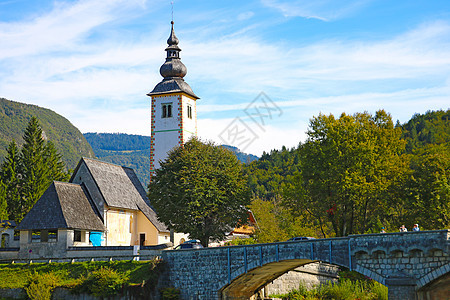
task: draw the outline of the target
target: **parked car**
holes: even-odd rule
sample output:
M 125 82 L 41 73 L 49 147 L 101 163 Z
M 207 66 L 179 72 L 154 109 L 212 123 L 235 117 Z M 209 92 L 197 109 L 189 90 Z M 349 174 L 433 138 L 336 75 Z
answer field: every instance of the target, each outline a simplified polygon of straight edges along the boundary
M 175 247 L 174 250 L 185 249 L 195 249 L 204 248 L 199 240 L 189 240 Z
M 291 238 L 287 241 L 302 241 L 316 239 L 313 237 L 294 237 L 292 238 Z

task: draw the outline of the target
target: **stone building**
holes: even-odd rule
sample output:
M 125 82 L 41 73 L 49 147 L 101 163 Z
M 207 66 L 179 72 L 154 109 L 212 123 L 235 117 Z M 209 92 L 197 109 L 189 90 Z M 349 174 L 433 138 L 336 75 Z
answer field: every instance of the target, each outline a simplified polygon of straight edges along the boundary
M 53 182 L 17 227 L 20 232 L 20 257 L 30 257 L 30 253 L 34 253 L 33 257 L 61 257 L 68 247 L 79 246 L 128 246 L 137 245 L 144 246 L 161 244 L 171 242 L 177 244 L 186 238 L 184 234 L 171 233 L 164 224 L 159 221 L 147 198 L 143 187 L 132 169 L 94 159 L 82 158 L 78 164 L 71 178 L 69 183 Z M 33 236 L 40 236 L 35 240 Z

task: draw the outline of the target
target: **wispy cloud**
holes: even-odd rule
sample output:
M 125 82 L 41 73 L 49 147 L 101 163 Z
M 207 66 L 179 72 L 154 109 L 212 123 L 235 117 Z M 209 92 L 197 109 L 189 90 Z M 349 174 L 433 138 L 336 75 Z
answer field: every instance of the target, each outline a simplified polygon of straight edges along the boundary
M 366 39 L 352 40 L 343 38 L 317 40 L 306 46 L 301 39 L 283 40 L 279 38 L 268 38 L 258 30 L 261 20 L 258 11 L 249 5 L 239 13 L 220 11 L 218 15 L 222 21 L 195 23 L 197 15 L 188 16 L 185 26 L 175 27 L 180 39 L 182 60 L 189 70 L 185 79 L 202 99 L 199 102 L 199 134 L 212 139 L 263 90 L 285 111 L 284 117 L 271 124 L 251 150 L 255 153 L 284 145 L 295 146 L 300 140 L 309 118 L 321 112 L 337 114 L 384 108 L 392 112 L 394 119 L 405 121 L 415 112 L 422 112 L 428 109 L 446 108 L 450 92 L 450 23 L 445 20 L 422 23 L 406 32 L 374 41 Z M 160 1 L 90 1 L 85 0 L 72 2 L 57 2 L 52 10 L 43 15 L 31 16 L 23 20 L 0 24 L 0 44 L 9 46 L 0 48 L 0 96 L 50 108 L 64 115 L 83 131 L 125 132 L 149 135 L 149 99 L 146 95 L 161 79 L 157 70 L 164 61 L 165 40 L 169 34 L 168 21 L 162 26 L 151 27 L 147 22 L 145 31 L 130 29 L 127 22 L 138 16 L 160 18 L 158 8 Z M 294 16 L 311 17 L 333 20 L 354 13 L 368 1 L 318 1 L 299 1 L 263 0 L 265 5 Z M 208 12 L 201 11 L 199 18 L 212 18 Z
M 298 0 L 261 0 L 262 3 L 268 7 L 278 10 L 286 17 L 298 17 L 318 19 L 324 21 L 331 21 L 342 18 L 355 13 L 369 2 L 369 0 L 342 0 L 338 1 L 332 0 L 316 0 L 312 1 Z

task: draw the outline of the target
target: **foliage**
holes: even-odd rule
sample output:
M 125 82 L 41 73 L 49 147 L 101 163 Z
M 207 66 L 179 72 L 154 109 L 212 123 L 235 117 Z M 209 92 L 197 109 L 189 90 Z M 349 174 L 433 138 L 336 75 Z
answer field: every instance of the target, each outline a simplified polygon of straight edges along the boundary
M 94 149 L 117 151 L 144 150 L 149 149 L 151 140 L 150 136 L 134 135 L 119 133 L 84 133 L 83 135 L 92 147 Z
M 450 122 L 450 110 L 445 111 L 441 110 L 436 111 L 428 111 L 424 114 L 416 114 L 405 124 L 401 126 L 403 133 L 403 138 L 407 141 L 406 150 L 409 153 L 413 153 L 416 149 L 421 148 L 429 144 L 445 144 L 450 142 L 450 126 L 448 125 Z
M 257 240 L 252 237 L 248 238 L 237 238 L 232 240 L 225 243 L 225 246 L 231 246 L 246 245 L 257 244 L 258 242 Z
M 278 240 L 280 236 L 310 235 L 323 237 L 355 233 L 378 233 L 383 226 L 388 232 L 397 231 L 401 223 L 411 228 L 414 223 L 422 224 L 422 229 L 435 229 L 448 228 L 448 217 L 450 213 L 448 191 L 450 136 L 449 110 L 414 115 L 412 119 L 403 125 L 398 124 L 394 127 L 390 115 L 381 110 L 373 116 L 363 113 L 350 116 L 344 114 L 339 118 L 321 115 L 311 120 L 307 141 L 295 148 L 276 150 L 263 154 L 259 160 L 246 165 L 244 169 L 249 179 L 249 185 L 255 197 L 260 200 L 253 202 L 252 209 L 261 228 L 267 227 L 266 233 L 272 237 L 264 240 Z M 313 229 L 314 234 L 297 234 L 290 224 L 298 222 L 308 230 Z M 301 217 L 300 221 L 293 221 L 297 217 Z M 406 142 L 406 151 L 403 147 Z
M 340 300 L 387 300 L 387 288 L 377 282 L 370 280 L 357 280 L 353 281 L 348 279 L 339 280 L 339 283 L 329 283 L 315 287 L 314 289 L 309 290 L 302 284 L 300 284 L 299 288 L 288 293 L 289 294 L 277 295 L 272 295 L 272 297 L 280 298 L 284 300 L 302 300 L 306 299 L 311 300 L 329 300 L 333 299 Z
M 411 170 L 410 175 L 403 189 L 404 193 L 405 204 L 408 208 L 403 219 L 411 228 L 414 223 L 422 224 L 422 229 L 448 228 L 450 225 L 450 148 L 448 143 L 437 145 L 427 145 L 426 147 L 416 150 L 410 164 Z
M 19 186 L 20 186 L 18 174 L 20 173 L 19 166 L 19 157 L 20 151 L 17 147 L 14 139 L 10 144 L 7 150 L 7 155 L 3 163 L 0 168 L 0 182 L 2 182 L 4 187 L 4 192 L 0 196 L 1 201 L 6 203 L 8 217 L 12 219 L 22 214 L 23 200 L 21 196 L 20 197 Z
M 2 181 L 0 178 L 0 220 L 8 220 L 8 213 L 6 195 L 7 191 L 6 186 Z
M 51 273 L 45 273 L 41 274 L 34 272 L 29 278 L 29 282 L 25 289 L 28 297 L 33 300 L 50 300 L 52 297 L 52 293 L 55 287 L 58 286 L 58 277 Z
M 363 233 L 374 224 L 370 222 L 384 214 L 386 204 L 380 197 L 381 193 L 387 189 L 403 171 L 401 167 L 405 166 L 400 155 L 404 147 L 404 143 L 400 138 L 401 131 L 393 125 L 390 115 L 380 109 L 373 117 L 367 113 L 358 113 L 352 116 L 342 114 L 339 119 L 335 119 L 333 115 L 321 115 L 311 120 L 307 141 L 300 149 L 302 165 L 302 186 L 296 189 L 300 194 L 291 193 L 291 204 L 310 213 L 317 218 L 330 222 L 336 236 L 343 236 L 356 233 Z
M 175 300 L 180 299 L 180 292 L 177 288 L 171 287 L 167 287 L 160 290 L 161 294 L 163 300 Z
M 161 163 L 161 168 L 155 171 L 155 175 L 151 179 L 148 196 L 158 215 L 159 219 L 172 229 L 176 231 L 189 233 L 191 238 L 199 239 L 204 246 L 208 245 L 210 239 L 222 239 L 229 230 L 237 225 L 239 221 L 247 218 L 247 211 L 246 207 L 249 203 L 249 192 L 246 179 L 243 174 L 241 164 L 231 152 L 212 143 L 204 143 L 194 138 L 184 145 L 173 149 L 169 154 L 167 159 Z
M 277 198 L 267 201 L 257 198 L 253 198 L 250 208 L 254 215 L 258 223 L 258 227 L 253 237 L 260 243 L 284 241 L 292 237 L 301 236 L 309 236 L 314 237 L 319 235 L 319 232 L 315 228 L 305 221 L 304 216 L 295 215 L 287 208 L 283 204 L 281 200 Z
M 263 200 L 270 200 L 282 194 L 287 185 L 289 185 L 296 179 L 294 178 L 300 171 L 300 157 L 297 149 L 293 149 L 289 150 L 284 147 L 280 150 L 273 150 L 269 153 L 264 152 L 260 159 L 249 164 L 246 164 L 244 170 L 248 177 L 249 186 L 255 196 Z
M 101 297 L 113 296 L 119 293 L 123 286 L 128 280 L 125 274 L 121 274 L 114 270 L 107 267 L 102 267 L 99 269 L 95 270 L 88 274 L 87 278 L 83 281 L 77 289 L 77 292 L 81 293 L 85 292 L 94 296 Z
M 0 97 L 0 163 L 6 155 L 6 149 L 14 139 L 20 148 L 24 142 L 21 136 L 32 116 L 36 116 L 40 121 L 45 139 L 51 140 L 58 152 L 62 154 L 62 159 L 70 169 L 74 169 L 81 156 L 88 157 L 94 157 L 94 153 L 91 147 L 79 130 L 75 127 L 65 118 L 51 110 L 32 105 L 7 100 Z
M 65 170 L 65 166 L 61 159 L 61 155 L 57 151 L 52 142 L 44 142 L 43 133 L 37 118 L 32 117 L 24 133 L 24 143 L 20 153 L 14 140 L 10 143 L 5 160 L 0 168 L 0 180 L 6 185 L 6 193 L 3 193 L 7 203 L 9 217 L 19 223 L 24 216 L 41 196 L 53 180 L 63 181 L 68 179 L 68 174 Z
M 88 262 L 77 263 L 53 263 L 49 264 L 45 263 L 21 264 L 6 264 L 0 265 L 0 289 L 25 288 L 30 285 L 30 278 L 38 277 L 43 278 L 43 274 L 47 274 L 45 278 L 53 278 L 51 282 L 53 287 L 65 287 L 79 292 L 87 287 L 95 289 L 92 285 L 100 283 L 104 283 L 110 287 L 108 280 L 116 278 L 125 279 L 122 283 L 125 286 L 145 283 L 144 289 L 155 287 L 159 276 L 163 269 L 163 265 L 159 260 L 141 262 L 137 261 Z M 99 269 L 106 269 L 110 270 L 100 274 Z M 84 282 L 89 278 L 91 280 L 89 284 Z M 89 275 L 93 273 L 97 275 Z M 115 273 L 115 275 L 110 274 Z

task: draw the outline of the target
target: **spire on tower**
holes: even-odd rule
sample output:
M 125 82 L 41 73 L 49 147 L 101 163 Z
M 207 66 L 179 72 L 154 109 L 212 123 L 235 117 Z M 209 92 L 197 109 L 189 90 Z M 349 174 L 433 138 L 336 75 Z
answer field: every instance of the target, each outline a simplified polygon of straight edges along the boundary
M 166 59 L 164 63 L 160 68 L 160 74 L 164 79 L 160 83 L 156 85 L 152 92 L 146 95 L 151 96 L 157 94 L 173 93 L 178 92 L 183 92 L 187 94 L 196 99 L 198 98 L 194 93 L 189 85 L 184 81 L 183 77 L 187 74 L 187 70 L 186 66 L 182 63 L 179 54 L 181 50 L 178 46 L 179 41 L 175 34 L 174 29 L 174 23 L 172 19 L 171 24 L 171 32 L 169 37 L 167 41 L 168 46 L 165 50 L 167 54 Z

